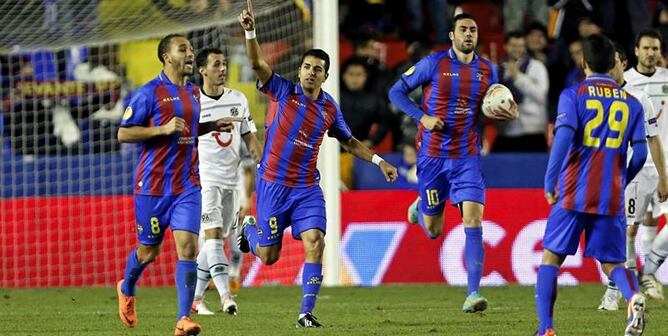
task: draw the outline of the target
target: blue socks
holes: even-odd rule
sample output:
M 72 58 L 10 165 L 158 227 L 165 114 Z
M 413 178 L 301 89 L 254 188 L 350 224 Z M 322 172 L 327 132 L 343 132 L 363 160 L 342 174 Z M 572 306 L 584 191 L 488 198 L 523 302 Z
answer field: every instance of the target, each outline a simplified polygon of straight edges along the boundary
M 178 302 L 178 310 L 177 321 L 181 319 L 184 316 L 189 316 L 190 314 L 192 304 L 194 297 L 197 278 L 197 265 L 196 261 L 190 260 L 177 260 L 175 277 Z
M 251 252 L 256 256 L 257 256 L 257 252 L 256 252 L 259 239 L 258 233 L 256 225 L 247 225 L 244 229 L 242 233 L 246 238 L 248 240 Z
M 624 266 L 619 266 L 614 268 L 611 272 L 609 277 L 617 286 L 628 302 L 635 293 L 639 291 L 638 280 L 634 272 L 625 268 Z
M 439 236 L 434 236 L 426 227 L 426 226 L 424 222 L 423 213 L 421 209 L 421 201 L 417 203 L 418 215 L 418 222 L 425 232 L 430 239 L 437 239 L 438 237 Z
M 137 250 L 135 247 L 132 251 L 128 257 L 125 270 L 124 281 L 121 287 L 122 293 L 127 296 L 136 296 L 136 284 L 147 265 L 143 265 L 138 261 L 137 254 Z
M 319 293 L 323 277 L 322 274 L 322 264 L 310 263 L 305 263 L 303 268 L 302 277 L 303 294 L 300 314 L 303 314 L 312 312 L 316 303 L 316 298 Z
M 464 254 L 468 280 L 468 285 L 467 296 L 474 292 L 479 291 L 480 283 L 483 271 L 485 253 L 484 248 L 482 234 L 482 227 L 476 227 L 474 228 L 464 228 L 466 238 Z
M 559 269 L 557 266 L 549 265 L 540 265 L 538 269 L 538 274 L 535 291 L 535 301 L 537 313 L 539 321 L 539 334 L 545 333 L 548 328 L 553 328 L 553 309 L 557 294 L 557 278 Z

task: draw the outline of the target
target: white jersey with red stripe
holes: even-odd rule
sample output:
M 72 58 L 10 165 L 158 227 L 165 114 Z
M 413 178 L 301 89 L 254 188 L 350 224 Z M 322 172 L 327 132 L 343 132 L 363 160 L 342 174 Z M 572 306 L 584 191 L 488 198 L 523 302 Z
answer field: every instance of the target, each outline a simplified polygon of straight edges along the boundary
M 200 98 L 202 111 L 200 117 L 200 123 L 214 121 L 224 117 L 244 118 L 239 122 L 234 122 L 234 129 L 228 133 L 216 131 L 200 136 L 198 145 L 201 182 L 203 187 L 207 185 L 221 186 L 227 189 L 238 189 L 241 170 L 240 165 L 242 158 L 241 148 L 242 136 L 252 132 L 256 134 L 257 130 L 250 113 L 248 102 L 244 94 L 236 90 L 225 88 L 222 96 L 217 99 L 212 98 L 203 93 Z

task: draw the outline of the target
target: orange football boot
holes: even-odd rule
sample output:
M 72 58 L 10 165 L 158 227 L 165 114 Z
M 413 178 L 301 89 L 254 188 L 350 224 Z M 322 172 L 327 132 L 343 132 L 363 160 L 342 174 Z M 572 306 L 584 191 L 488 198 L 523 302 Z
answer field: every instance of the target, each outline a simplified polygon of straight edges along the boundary
M 128 328 L 133 328 L 137 326 L 138 321 L 135 308 L 136 303 L 135 296 L 125 296 L 121 290 L 124 279 L 123 279 L 118 282 L 116 287 L 118 296 L 119 312 L 119 316 L 121 320 Z
M 177 336 L 196 335 L 200 333 L 202 328 L 197 322 L 193 321 L 190 317 L 184 316 L 177 322 L 175 331 L 174 335 Z

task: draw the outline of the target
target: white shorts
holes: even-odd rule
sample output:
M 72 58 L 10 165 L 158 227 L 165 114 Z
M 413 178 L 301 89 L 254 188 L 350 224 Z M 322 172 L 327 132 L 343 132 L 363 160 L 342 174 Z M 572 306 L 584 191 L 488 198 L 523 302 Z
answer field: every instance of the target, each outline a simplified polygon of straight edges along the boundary
M 643 222 L 645 214 L 651 210 L 653 218 L 658 218 L 664 213 L 668 212 L 668 202 L 660 203 L 656 191 L 658 180 L 658 173 L 654 167 L 643 167 L 636 177 L 628 185 L 625 190 L 625 201 L 626 205 L 625 210 L 627 221 L 627 225 L 637 225 Z
M 218 186 L 208 186 L 202 188 L 202 206 L 201 231 L 214 228 L 221 228 L 225 237 L 236 227 L 239 208 L 238 190 L 234 189 L 228 189 Z

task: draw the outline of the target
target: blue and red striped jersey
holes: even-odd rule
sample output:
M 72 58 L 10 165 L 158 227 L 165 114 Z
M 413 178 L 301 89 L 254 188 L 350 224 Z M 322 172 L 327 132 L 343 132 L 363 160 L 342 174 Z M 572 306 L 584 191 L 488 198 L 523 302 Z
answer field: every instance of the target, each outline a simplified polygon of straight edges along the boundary
M 174 117 L 184 118 L 185 128 L 181 134 L 154 137 L 141 143 L 142 148 L 134 174 L 135 178 L 134 190 L 135 194 L 156 196 L 177 195 L 191 189 L 200 187 L 198 164 L 197 139 L 200 110 L 199 89 L 192 83 L 180 86 L 171 82 L 162 71 L 159 76 L 147 83 L 135 92 L 122 118 L 121 127 L 139 126 L 150 127 L 163 125 L 167 123 Z
M 457 58 L 453 48 L 427 56 L 403 74 L 402 79 L 411 91 L 420 86 L 423 90 L 421 109 L 425 114 L 438 117 L 445 122 L 445 127 L 438 131 L 429 131 L 419 122 L 418 129 L 417 146 L 420 154 L 432 157 L 457 158 L 479 155 L 481 142 L 480 135 L 480 128 L 478 124 L 482 101 L 489 86 L 498 82 L 498 77 L 496 66 L 490 61 L 475 54 L 473 61 L 468 64 L 461 63 Z
M 319 181 L 319 173 L 316 168 L 318 153 L 326 130 L 331 137 L 336 138 L 340 141 L 348 141 L 352 136 L 351 131 L 345 121 L 339 106 L 329 94 L 321 90 L 317 99 L 312 99 L 305 95 L 300 84 L 293 83 L 274 73 L 267 83 L 258 83 L 260 91 L 266 94 L 270 99 L 268 110 L 265 122 L 265 146 L 258 173 L 260 177 L 267 181 L 284 185 L 290 187 L 315 186 Z
M 582 83 L 571 86 L 561 93 L 557 111 L 556 128 L 568 127 L 574 130 L 574 135 L 565 160 L 562 164 L 557 181 L 557 188 L 559 199 L 557 204 L 563 208 L 586 213 L 604 215 L 623 215 L 623 201 L 627 170 L 627 151 L 629 143 L 645 142 L 644 116 L 642 106 L 637 99 L 626 92 L 610 76 L 599 74 L 588 76 Z

